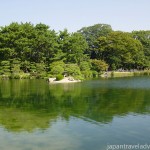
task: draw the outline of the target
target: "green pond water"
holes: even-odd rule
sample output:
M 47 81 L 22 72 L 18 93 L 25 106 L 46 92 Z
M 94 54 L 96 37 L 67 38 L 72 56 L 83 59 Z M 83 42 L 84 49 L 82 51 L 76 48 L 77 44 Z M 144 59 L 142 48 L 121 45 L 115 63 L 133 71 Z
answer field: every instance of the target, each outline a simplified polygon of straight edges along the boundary
M 106 150 L 108 144 L 150 144 L 150 77 L 133 77 L 129 78 L 102 79 L 86 81 L 81 83 L 61 84 L 50 85 L 44 80 L 10 80 L 0 81 L 0 150 Z

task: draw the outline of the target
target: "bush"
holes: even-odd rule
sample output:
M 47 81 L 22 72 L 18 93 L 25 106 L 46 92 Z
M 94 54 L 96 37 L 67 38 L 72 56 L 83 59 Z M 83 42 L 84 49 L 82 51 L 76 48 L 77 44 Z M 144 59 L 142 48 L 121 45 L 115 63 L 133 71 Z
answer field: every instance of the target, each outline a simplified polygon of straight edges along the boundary
M 102 72 L 107 70 L 108 69 L 108 65 L 105 61 L 101 60 L 93 59 L 95 60 L 90 61 L 92 62 L 92 66 L 93 70 L 97 71 L 98 72 Z
M 58 75 L 63 73 L 64 72 L 64 68 L 61 66 L 55 66 L 52 68 L 50 73 L 53 75 Z
M 64 68 L 65 64 L 63 61 L 55 61 L 56 62 L 52 62 L 50 65 L 50 70 L 51 70 L 57 66 L 59 66 L 63 68 Z
M 35 72 L 36 72 L 36 63 L 32 62 L 30 64 L 30 70 L 29 68 L 30 73 Z
M 69 77 L 70 76 L 74 76 L 72 77 L 77 76 L 81 76 L 81 74 L 79 66 L 76 64 L 67 64 L 65 70 Z
M 62 80 L 64 78 L 63 75 L 60 74 L 56 76 L 56 81 Z
M 93 76 L 94 78 L 98 77 L 98 72 L 96 71 L 92 71 Z
M 55 76 L 49 73 L 47 75 L 48 78 L 54 78 Z
M 44 63 L 36 63 L 36 71 L 39 75 L 42 71 L 42 73 L 46 71 L 45 70 L 46 67 Z
M 21 76 L 21 79 L 30 79 L 30 74 L 28 73 L 23 73 L 19 76 Z
M 12 74 L 11 77 L 13 79 L 20 79 L 21 78 L 19 74 Z
M 79 76 L 74 76 L 74 79 L 77 80 L 84 80 L 84 78 L 83 77 L 78 75 Z
M 116 69 L 116 65 L 113 63 L 111 66 L 112 71 L 115 71 Z
M 42 73 L 37 73 L 36 75 L 36 79 L 45 79 L 43 78 L 47 76 L 46 72 L 40 72 Z
M 82 71 L 82 76 L 83 74 L 84 78 L 92 78 L 93 76 L 93 75 L 92 71 L 88 70 L 90 71 Z
M 0 75 L 0 79 L 10 79 L 10 75 Z
M 1 61 L 0 66 L 0 74 L 3 75 L 10 75 L 11 74 L 10 65 L 10 61 Z
M 80 67 L 81 71 L 89 71 L 91 67 L 91 63 L 86 61 L 84 61 L 80 63 Z

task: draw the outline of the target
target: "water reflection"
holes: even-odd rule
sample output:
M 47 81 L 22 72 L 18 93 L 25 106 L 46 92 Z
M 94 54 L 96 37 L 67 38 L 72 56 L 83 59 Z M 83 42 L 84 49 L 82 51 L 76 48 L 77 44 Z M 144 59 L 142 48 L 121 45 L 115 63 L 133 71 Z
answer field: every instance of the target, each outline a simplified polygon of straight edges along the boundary
M 32 132 L 36 130 L 36 129 L 47 130 L 56 120 L 61 119 L 68 121 L 73 117 L 93 123 L 98 125 L 111 123 L 115 116 L 123 117 L 129 114 L 149 114 L 150 110 L 150 103 L 149 99 L 150 95 L 150 91 L 148 87 L 149 81 L 145 78 L 143 78 L 144 82 L 140 82 L 144 84 L 135 85 L 138 80 L 139 82 L 139 78 L 133 80 L 127 77 L 126 80 L 117 80 L 104 80 L 88 81 L 83 83 L 69 84 L 64 84 L 50 85 L 42 80 L 16 80 L 0 81 L 0 126 L 4 127 L 8 131 L 15 132 L 19 132 L 23 131 Z M 145 81 L 146 79 L 146 85 L 144 88 Z

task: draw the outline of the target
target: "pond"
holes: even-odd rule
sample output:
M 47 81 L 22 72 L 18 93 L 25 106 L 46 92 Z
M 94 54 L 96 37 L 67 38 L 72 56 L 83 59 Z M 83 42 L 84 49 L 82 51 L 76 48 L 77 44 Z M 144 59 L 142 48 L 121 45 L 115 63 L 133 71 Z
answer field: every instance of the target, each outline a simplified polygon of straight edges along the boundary
M 128 78 L 100 79 L 86 81 L 81 83 L 59 84 L 50 85 L 44 80 L 10 80 L 0 81 L 0 150 L 104 150 L 108 149 L 108 145 L 135 144 L 150 144 L 150 77 L 132 77 Z

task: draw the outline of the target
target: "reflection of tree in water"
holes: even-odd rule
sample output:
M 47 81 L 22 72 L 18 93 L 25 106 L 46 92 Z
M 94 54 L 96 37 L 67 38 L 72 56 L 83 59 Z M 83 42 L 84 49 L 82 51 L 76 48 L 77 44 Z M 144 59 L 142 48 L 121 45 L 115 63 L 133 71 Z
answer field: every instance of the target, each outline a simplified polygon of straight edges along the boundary
M 56 120 L 59 117 L 69 120 L 71 116 L 81 118 L 87 121 L 94 121 L 94 123 L 106 123 L 111 122 L 114 116 L 121 116 L 126 115 L 130 113 L 149 113 L 150 101 L 147 100 L 150 95 L 149 91 L 144 90 L 140 89 L 120 89 L 98 88 L 92 88 L 84 85 L 84 83 L 71 84 L 59 85 L 49 85 L 43 81 L 38 80 L 23 80 L 21 81 L 17 80 L 15 81 L 1 81 L 0 92 L 0 124 L 4 126 L 7 130 L 14 131 L 18 132 L 23 130 L 31 132 L 37 128 L 43 129 L 43 130 L 48 128 L 52 121 Z
M 56 119 L 57 115 L 56 117 L 53 113 L 53 117 L 52 115 L 43 115 L 43 114 L 39 112 L 40 113 L 35 113 L 31 111 L 26 111 L 19 108 L 5 108 L 1 107 L 0 110 L 0 121 L 1 125 L 2 125 L 9 131 L 16 131 L 14 132 L 25 131 L 32 132 L 34 129 L 39 128 L 43 130 L 47 129 L 49 127 L 49 123 L 53 118 Z

